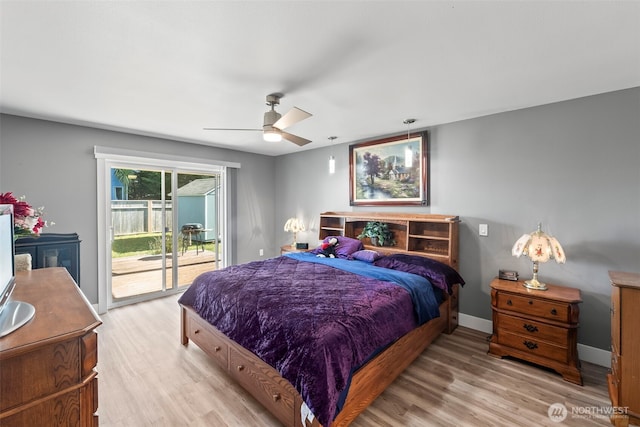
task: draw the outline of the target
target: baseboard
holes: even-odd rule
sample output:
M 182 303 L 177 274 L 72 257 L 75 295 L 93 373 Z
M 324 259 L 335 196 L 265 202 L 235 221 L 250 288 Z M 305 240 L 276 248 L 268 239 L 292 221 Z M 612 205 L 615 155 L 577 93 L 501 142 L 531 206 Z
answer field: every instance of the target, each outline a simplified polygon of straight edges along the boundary
M 492 321 L 461 313 L 459 313 L 459 325 L 465 327 L 483 332 L 490 334 L 493 332 Z
M 601 366 L 608 368 L 610 368 L 611 364 L 611 352 L 609 351 L 585 345 L 578 343 L 578 352 L 580 360 L 581 360 Z
M 581 344 L 578 344 L 578 352 L 580 360 L 609 368 L 611 360 L 611 352 L 605 350 Z M 461 313 L 459 313 L 459 325 L 468 328 L 491 334 L 493 330 L 492 321 Z

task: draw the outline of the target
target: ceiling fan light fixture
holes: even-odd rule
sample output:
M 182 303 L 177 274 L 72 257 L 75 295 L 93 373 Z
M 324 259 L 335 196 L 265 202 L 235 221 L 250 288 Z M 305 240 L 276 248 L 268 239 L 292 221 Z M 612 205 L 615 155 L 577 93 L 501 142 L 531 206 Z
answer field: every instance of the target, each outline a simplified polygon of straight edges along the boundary
M 241 131 L 263 131 L 263 140 L 267 142 L 279 142 L 286 140 L 299 146 L 303 146 L 313 141 L 285 132 L 284 129 L 312 116 L 312 114 L 293 106 L 284 116 L 275 111 L 275 106 L 279 104 L 280 99 L 284 95 L 280 93 L 274 93 L 267 96 L 266 103 L 270 108 L 264 115 L 263 125 L 262 128 L 204 128 L 204 130 Z
M 282 141 L 282 135 L 281 131 L 275 128 L 271 127 L 269 128 L 271 129 L 264 129 L 263 136 L 264 141 L 271 142 L 278 142 Z

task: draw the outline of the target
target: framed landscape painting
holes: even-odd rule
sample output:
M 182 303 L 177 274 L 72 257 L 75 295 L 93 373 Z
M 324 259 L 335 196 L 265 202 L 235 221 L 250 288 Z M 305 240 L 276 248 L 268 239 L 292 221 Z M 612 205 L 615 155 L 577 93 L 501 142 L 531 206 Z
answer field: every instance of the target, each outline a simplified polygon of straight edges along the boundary
M 426 205 L 428 189 L 428 132 L 398 136 L 356 144 L 349 147 L 350 184 L 350 205 L 355 206 L 406 205 Z

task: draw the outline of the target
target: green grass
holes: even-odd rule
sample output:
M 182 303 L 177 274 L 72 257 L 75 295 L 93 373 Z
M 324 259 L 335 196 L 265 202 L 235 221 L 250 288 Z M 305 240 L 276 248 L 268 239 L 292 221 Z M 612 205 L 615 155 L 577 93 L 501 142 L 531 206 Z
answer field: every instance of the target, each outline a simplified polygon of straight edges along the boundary
M 147 254 L 154 251 L 152 249 L 160 243 L 161 233 L 144 233 L 146 234 L 141 234 L 121 236 L 117 236 L 112 243 L 112 257 L 124 257 L 142 254 Z
M 161 233 L 146 233 L 141 234 L 121 236 L 117 236 L 112 243 L 112 258 L 126 257 L 138 255 L 153 254 L 161 254 Z M 172 245 L 171 236 L 167 234 L 167 253 L 171 253 L 171 249 Z M 205 250 L 214 251 L 214 243 L 204 243 Z

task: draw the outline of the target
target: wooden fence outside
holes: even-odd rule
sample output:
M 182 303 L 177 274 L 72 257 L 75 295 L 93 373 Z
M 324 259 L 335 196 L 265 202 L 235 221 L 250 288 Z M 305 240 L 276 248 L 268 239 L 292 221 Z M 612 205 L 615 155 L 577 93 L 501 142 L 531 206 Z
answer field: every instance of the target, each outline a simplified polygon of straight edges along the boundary
M 111 217 L 114 236 L 149 233 L 162 233 L 162 201 L 158 200 L 111 200 Z M 169 231 L 172 227 L 172 204 L 168 200 L 165 204 L 165 210 L 167 218 L 167 225 Z

